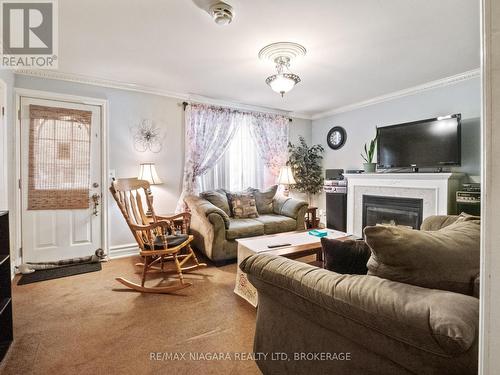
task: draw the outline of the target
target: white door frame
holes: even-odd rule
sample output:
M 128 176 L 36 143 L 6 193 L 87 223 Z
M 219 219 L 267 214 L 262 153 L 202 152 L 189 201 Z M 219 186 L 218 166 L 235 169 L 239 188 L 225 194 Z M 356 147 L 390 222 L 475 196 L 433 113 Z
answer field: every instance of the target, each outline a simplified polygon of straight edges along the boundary
M 500 366 L 500 358 L 498 354 L 500 347 L 500 323 L 499 319 L 500 309 L 500 253 L 499 249 L 500 233 L 498 226 L 500 207 L 500 154 L 499 150 L 500 140 L 500 100 L 498 95 L 500 91 L 500 47 L 495 43 L 500 25 L 499 17 L 500 7 L 494 0 L 481 0 L 481 43 L 482 105 L 482 172 L 481 213 L 482 217 L 481 240 L 480 310 L 479 341 L 479 374 L 485 375 L 498 373 Z
M 101 210 L 102 214 L 101 227 L 101 246 L 107 256 L 109 252 L 108 239 L 108 202 L 107 185 L 109 173 L 108 152 L 108 100 L 95 98 L 63 94 L 51 92 L 19 88 L 15 88 L 16 114 L 14 137 L 15 151 L 15 164 L 9 168 L 15 168 L 15 179 L 10 183 L 15 185 L 14 188 L 17 192 L 15 206 L 12 206 L 12 214 L 15 218 L 15 236 L 13 246 L 15 250 L 16 265 L 22 264 L 22 254 L 20 250 L 22 246 L 22 214 L 21 207 L 22 197 L 18 182 L 21 177 L 21 123 L 19 114 L 21 107 L 21 97 L 27 97 L 37 99 L 53 100 L 71 103 L 99 106 L 101 110 L 101 168 L 102 190 Z
M 9 172 L 8 169 L 8 161 L 9 155 L 8 150 L 9 122 L 8 113 L 10 112 L 8 107 L 7 90 L 7 86 L 6 82 L 2 79 L 0 79 L 0 89 L 2 92 L 1 96 L 3 100 L 0 104 L 0 111 L 2 106 L 4 109 L 4 113 L 3 118 L 1 118 L 2 114 L 0 113 L 1 134 L 0 135 L 0 144 L 2 156 L 1 160 L 2 160 L 4 164 L 1 168 L 0 172 L 2 175 L 0 179 L 3 186 L 0 187 L 0 209 L 8 209 L 8 190 L 9 192 L 8 181 Z

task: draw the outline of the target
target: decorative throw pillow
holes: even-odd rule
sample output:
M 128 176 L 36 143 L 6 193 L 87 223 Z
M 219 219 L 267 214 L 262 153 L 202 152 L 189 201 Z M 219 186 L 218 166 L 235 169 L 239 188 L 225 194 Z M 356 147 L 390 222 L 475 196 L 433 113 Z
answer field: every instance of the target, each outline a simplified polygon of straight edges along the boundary
M 367 227 L 364 229 L 365 239 L 372 251 L 372 255 L 368 262 L 368 274 L 391 280 L 423 287 L 451 291 L 468 295 L 472 295 L 473 281 L 479 271 L 480 259 L 480 221 L 463 218 L 439 230 L 431 231 L 421 231 L 398 227 L 380 226 Z
M 325 237 L 321 239 L 324 264 L 324 268 L 340 274 L 358 274 L 362 275 L 367 274 L 367 262 L 371 255 L 371 251 L 367 244 L 362 240 L 350 240 L 342 241 Z
M 277 191 L 278 185 L 274 185 L 267 189 L 268 190 L 261 191 L 258 189 L 252 188 L 248 188 L 247 191 L 252 192 L 255 197 L 256 205 L 259 215 L 264 214 L 273 214 L 273 200 L 275 196 Z
M 225 212 L 229 217 L 231 214 L 231 212 L 227 196 L 225 190 L 221 189 L 216 189 L 218 190 L 207 191 L 200 193 L 200 197 L 207 200 L 215 206 L 219 208 Z
M 249 192 L 242 192 L 238 193 L 231 193 L 229 194 L 232 213 L 234 218 L 254 218 L 258 217 L 255 198 L 253 193 Z

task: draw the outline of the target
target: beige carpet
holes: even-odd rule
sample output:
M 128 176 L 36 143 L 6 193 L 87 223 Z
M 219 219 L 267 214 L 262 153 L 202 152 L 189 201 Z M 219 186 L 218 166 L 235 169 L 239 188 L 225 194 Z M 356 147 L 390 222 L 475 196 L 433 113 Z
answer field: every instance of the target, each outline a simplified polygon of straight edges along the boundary
M 202 355 L 216 353 L 252 352 L 256 310 L 233 293 L 236 265 L 232 264 L 221 268 L 209 267 L 186 275 L 186 279 L 195 285 L 171 295 L 140 294 L 136 292 L 111 290 L 123 287 L 113 279 L 117 276 L 123 276 L 133 280 L 138 280 L 139 275 L 134 274 L 134 264 L 139 258 L 124 258 L 104 263 L 102 271 L 20 286 L 13 286 L 15 341 L 0 369 L 1 374 L 204 374 L 260 374 L 257 367 L 252 360 L 231 361 L 225 360 L 181 360 L 182 353 L 198 353 Z M 151 361 L 151 352 L 178 353 L 179 360 Z

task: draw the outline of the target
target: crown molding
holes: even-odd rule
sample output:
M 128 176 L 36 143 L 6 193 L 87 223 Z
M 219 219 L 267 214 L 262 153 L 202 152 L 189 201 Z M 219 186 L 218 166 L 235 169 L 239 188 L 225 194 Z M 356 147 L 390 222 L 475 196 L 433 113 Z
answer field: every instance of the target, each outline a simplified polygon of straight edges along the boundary
M 189 99 L 189 95 L 161 89 L 159 88 L 136 84 L 128 82 L 104 79 L 95 77 L 49 70 L 30 70 L 20 69 L 15 71 L 15 75 L 21 75 L 30 76 L 47 79 L 59 80 L 89 85 L 116 89 L 132 91 L 180 99 L 186 100 Z
M 468 80 L 480 77 L 480 69 L 478 68 L 458 74 L 412 87 L 376 97 L 370 99 L 340 107 L 312 115 L 310 119 L 315 120 L 320 119 L 337 114 L 354 110 L 380 103 L 393 100 L 407 96 L 417 94 L 429 90 L 459 83 Z
M 49 70 L 29 70 L 21 69 L 15 71 L 15 74 L 20 75 L 49 79 L 65 81 L 82 84 L 137 92 L 161 96 L 178 99 L 186 101 L 191 101 L 214 105 L 231 107 L 245 110 L 278 114 L 291 117 L 311 120 L 311 115 L 302 113 L 277 109 L 261 106 L 249 105 L 242 103 L 211 98 L 195 94 L 181 93 L 165 90 L 159 88 L 136 84 L 127 82 L 104 79 L 95 77 Z
M 316 120 L 337 114 L 354 110 L 380 103 L 427 91 L 433 89 L 458 83 L 475 78 L 480 77 L 480 69 L 474 69 L 455 75 L 376 97 L 363 101 L 336 108 L 311 115 L 303 113 L 270 108 L 261 106 L 247 105 L 247 104 L 211 98 L 194 94 L 184 93 L 180 93 L 153 87 L 120 81 L 111 80 L 76 74 L 60 72 L 48 70 L 22 70 L 16 70 L 15 74 L 50 79 L 66 81 L 83 84 L 116 89 L 132 91 L 173 98 L 189 101 L 199 102 L 213 105 L 226 106 L 252 111 L 280 114 L 291 117 L 309 120 Z

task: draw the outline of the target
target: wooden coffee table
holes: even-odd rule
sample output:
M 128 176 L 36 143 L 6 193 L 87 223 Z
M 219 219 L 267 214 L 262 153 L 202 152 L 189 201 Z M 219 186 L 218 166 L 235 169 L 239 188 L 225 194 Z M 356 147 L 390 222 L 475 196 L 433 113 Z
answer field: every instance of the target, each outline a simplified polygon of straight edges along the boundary
M 312 236 L 306 231 L 296 231 L 235 240 L 238 242 L 238 251 L 236 283 L 234 292 L 254 306 L 257 306 L 258 300 L 257 291 L 248 280 L 246 274 L 240 270 L 239 265 L 244 259 L 251 255 L 262 253 L 277 255 L 292 259 L 296 259 L 311 255 L 316 255 L 316 260 L 321 262 L 322 256 L 321 241 L 319 237 Z M 328 233 L 328 238 L 343 240 L 352 237 L 346 233 L 329 229 L 325 229 Z M 289 245 L 277 248 L 269 248 L 268 245 L 276 245 L 279 244 L 289 244 Z

